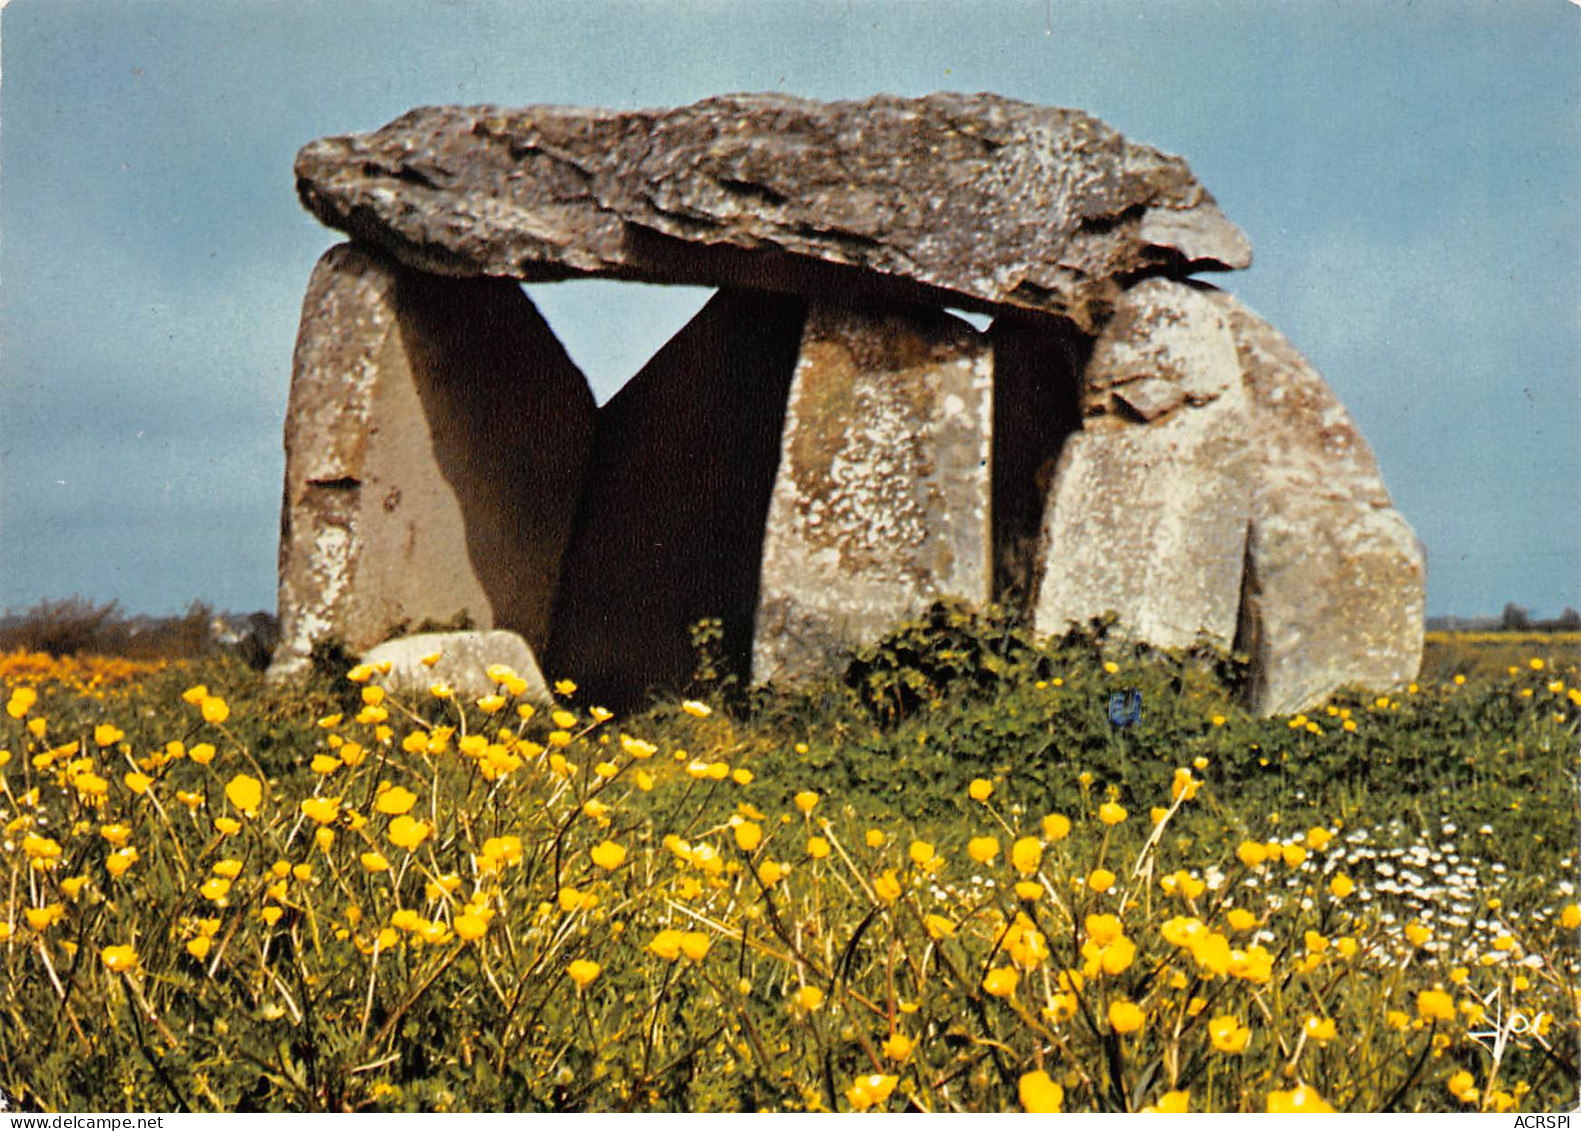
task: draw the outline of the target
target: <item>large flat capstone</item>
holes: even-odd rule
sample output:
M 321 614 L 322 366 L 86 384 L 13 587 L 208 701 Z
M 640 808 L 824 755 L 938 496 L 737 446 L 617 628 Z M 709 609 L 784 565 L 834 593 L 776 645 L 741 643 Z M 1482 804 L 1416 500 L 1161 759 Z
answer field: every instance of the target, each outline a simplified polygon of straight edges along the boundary
M 1005 306 L 1061 315 L 1092 332 L 1126 281 L 1142 275 L 1244 267 L 1250 263 L 1250 245 L 1179 158 L 1132 141 L 1081 111 L 1038 106 L 988 93 L 823 102 L 771 93 L 720 96 L 675 109 L 622 112 L 562 107 L 439 106 L 415 109 L 373 133 L 318 139 L 299 153 L 295 173 L 302 202 L 321 220 L 428 272 L 545 280 L 587 273 L 635 280 L 745 286 L 807 295 L 860 294 L 988 310 Z
M 302 669 L 318 641 L 333 640 L 357 653 L 426 622 L 507 628 L 542 650 L 591 432 L 594 407 L 586 382 L 517 284 L 499 280 L 443 280 L 406 268 L 367 246 L 343 244 L 324 254 L 309 281 L 297 342 L 285 432 L 286 470 L 279 571 L 281 637 L 272 671 L 278 677 Z

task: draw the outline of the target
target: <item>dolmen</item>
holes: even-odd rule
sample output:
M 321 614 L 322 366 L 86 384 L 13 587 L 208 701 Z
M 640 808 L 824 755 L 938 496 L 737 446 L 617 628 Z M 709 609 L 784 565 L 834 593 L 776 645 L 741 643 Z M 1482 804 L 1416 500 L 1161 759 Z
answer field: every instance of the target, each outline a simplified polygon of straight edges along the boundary
M 1390 688 L 1417 675 L 1423 639 L 1425 554 L 1388 495 L 1370 449 L 1325 381 L 1275 328 L 1198 274 L 1248 267 L 1251 246 L 1181 159 L 1127 139 L 1090 115 L 983 94 L 829 102 L 754 93 L 654 111 L 482 106 L 417 108 L 373 133 L 323 138 L 302 149 L 295 167 L 299 197 L 313 215 L 350 238 L 326 252 L 309 280 L 293 363 L 280 558 L 278 677 L 302 670 L 321 641 L 360 651 L 424 626 L 461 624 L 519 634 L 550 678 L 572 677 L 597 701 L 622 709 L 684 686 L 695 668 L 692 626 L 716 618 L 724 657 L 757 682 L 801 680 L 939 598 L 1020 603 L 1043 634 L 1113 611 L 1122 634 L 1168 648 L 1211 637 L 1251 657 L 1247 707 L 1266 714 L 1302 711 L 1346 684 Z M 714 297 L 603 407 L 520 285 L 584 277 L 716 287 Z

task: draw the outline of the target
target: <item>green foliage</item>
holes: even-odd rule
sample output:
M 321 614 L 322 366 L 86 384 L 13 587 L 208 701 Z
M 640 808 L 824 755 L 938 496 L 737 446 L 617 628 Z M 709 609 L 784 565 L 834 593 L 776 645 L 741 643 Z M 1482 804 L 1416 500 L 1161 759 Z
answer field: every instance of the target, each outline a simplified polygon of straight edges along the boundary
M 1577 671 L 1522 660 L 1516 674 L 1377 694 L 1347 693 L 1296 718 L 1255 718 L 1233 706 L 1241 662 L 1208 645 L 1167 655 L 1117 640 L 1103 620 L 1050 642 L 1031 639 L 1009 613 L 939 606 L 856 655 L 842 674 L 796 691 L 740 690 L 706 662 L 710 626 L 702 626 L 697 700 L 618 720 L 572 698 L 532 710 L 507 672 L 498 698 L 474 705 L 381 693 L 376 672 L 327 672 L 282 691 L 231 659 L 156 673 L 126 691 L 10 681 L 0 732 L 6 907 L 0 950 L 0 1089 L 51 1109 L 400 1110 L 1012 1110 L 1043 1071 L 1068 1110 L 1134 1110 L 1184 1091 L 1193 1110 L 1263 1110 L 1299 1082 L 1344 1110 L 1548 1109 L 1575 1104 L 1577 938 L 1566 924 L 1575 883 Z M 1512 1039 L 1497 1060 L 1472 1038 L 1471 1010 L 1518 1002 L 1549 1029 Z M 1227 1015 L 1252 1033 L 1241 1053 L 1219 1050 L 1206 1029 Z M 1453 1020 L 1418 1017 L 1416 994 L 1439 987 L 1453 996 Z M 1141 720 L 1120 728 L 1107 715 L 1111 694 L 1141 692 Z M 1101 915 L 1112 915 L 1135 954 L 1103 958 Z M 1147 1021 L 1121 1033 L 1112 1008 L 1131 1002 Z M 137 859 L 117 872 L 113 860 L 120 826 Z M 1001 994 L 984 975 L 1015 969 L 1017 990 Z M 1450 1092 L 1461 1070 L 1480 1092 L 1471 1102 Z M 1413 920 L 1432 925 L 1425 946 L 1403 933 Z

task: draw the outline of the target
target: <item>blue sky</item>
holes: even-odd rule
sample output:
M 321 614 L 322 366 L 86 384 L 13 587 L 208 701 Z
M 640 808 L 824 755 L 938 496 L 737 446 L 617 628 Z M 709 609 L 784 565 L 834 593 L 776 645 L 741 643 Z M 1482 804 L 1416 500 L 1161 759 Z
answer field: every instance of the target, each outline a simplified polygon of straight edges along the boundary
M 1509 599 L 1547 614 L 1581 601 L 1581 9 L 1565 0 L 985 0 L 675 3 L 302 0 L 14 0 L 0 12 L 0 606 L 16 609 L 73 593 L 159 614 L 199 598 L 235 610 L 273 608 L 282 426 L 300 298 L 315 259 L 338 238 L 297 206 L 291 170 L 296 149 L 318 135 L 373 129 L 419 103 L 667 105 L 734 90 L 779 90 L 822 98 L 976 89 L 1093 112 L 1131 137 L 1183 155 L 1255 246 L 1253 269 L 1213 278 L 1279 326 L 1323 371 L 1371 442 L 1396 501 L 1428 548 L 1430 613 L 1494 613 Z M 603 401 L 706 297 L 705 292 L 577 282 L 533 291 Z

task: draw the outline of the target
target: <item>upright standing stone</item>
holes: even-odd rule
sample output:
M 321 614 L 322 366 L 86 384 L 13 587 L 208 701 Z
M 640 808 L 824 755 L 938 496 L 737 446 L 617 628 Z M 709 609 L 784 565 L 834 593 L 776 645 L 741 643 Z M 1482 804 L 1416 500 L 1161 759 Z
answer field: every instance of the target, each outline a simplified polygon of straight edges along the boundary
M 1278 331 L 1225 293 L 1209 292 L 1234 334 L 1248 396 L 1252 441 L 1260 463 L 1252 510 L 1238 648 L 1252 658 L 1248 706 L 1266 715 L 1303 711 L 1346 684 L 1382 689 L 1404 684 L 1418 675 L 1424 634 L 1426 557 L 1409 525 L 1393 506 L 1368 445 L 1327 383 Z
M 900 306 L 852 309 L 817 304 L 810 310 L 787 406 L 782 447 L 765 533 L 753 660 L 754 680 L 805 677 L 841 650 L 869 639 L 943 595 L 984 602 L 992 597 L 990 449 L 992 430 L 992 368 L 989 341 L 964 322 L 941 312 Z
M 288 409 L 279 593 L 281 636 L 272 671 L 278 676 L 303 668 L 316 642 L 333 638 L 355 652 L 428 621 L 470 620 L 477 628 L 506 627 L 542 649 L 595 408 L 585 381 L 517 284 L 498 280 L 441 280 L 404 267 L 365 247 L 343 243 L 327 252 L 316 267 L 304 302 Z
M 596 437 L 557 602 L 545 673 L 552 679 L 573 678 L 585 699 L 621 711 L 639 706 L 649 690 L 681 690 L 697 666 L 689 629 L 707 617 L 724 622 L 723 657 L 740 671 L 749 656 L 765 518 L 778 458 L 782 419 L 805 312 L 803 300 L 751 292 L 722 290 L 599 411 Z
M 1049 634 L 1113 610 L 1126 634 L 1165 647 L 1190 645 L 1203 630 L 1229 644 L 1235 634 L 1252 487 L 1246 403 L 1234 341 L 1223 315 L 1211 300 L 1186 283 L 1152 278 L 1126 292 L 1096 344 L 1082 380 L 1085 427 L 1068 440 L 1059 458 L 1045 512 L 1041 577 L 1034 609 L 1035 630 Z

